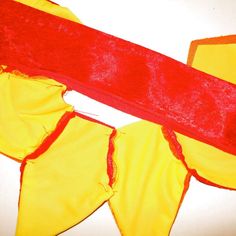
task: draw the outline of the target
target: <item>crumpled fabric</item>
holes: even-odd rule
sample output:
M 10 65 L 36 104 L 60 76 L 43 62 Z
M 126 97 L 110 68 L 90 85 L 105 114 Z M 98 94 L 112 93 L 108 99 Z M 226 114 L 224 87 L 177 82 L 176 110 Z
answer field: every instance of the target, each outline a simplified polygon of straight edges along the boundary
M 181 161 L 177 159 L 170 149 L 168 141 L 164 137 L 161 126 L 155 124 L 147 121 L 141 121 L 119 129 L 115 142 L 114 160 L 116 168 L 116 180 L 113 185 L 114 194 L 109 200 L 109 205 L 122 235 L 132 236 L 133 235 L 138 236 L 151 235 L 160 236 L 169 235 L 171 228 L 183 199 L 188 188 L 191 174 L 189 174 Z
M 1 16 L 1 33 L 2 37 L 0 62 L 29 75 L 36 75 L 40 74 L 54 79 L 97 100 L 136 116 L 168 127 L 187 136 L 209 144 L 232 154 L 236 155 L 236 136 L 234 131 L 236 114 L 236 85 L 198 71 L 161 54 L 137 45 L 68 20 L 60 18 L 9 0 L 2 0 L 0 10 Z
M 147 121 L 143 121 L 123 127 L 117 131 L 113 128 L 86 117 L 76 114 L 70 110 L 69 115 L 53 124 L 58 124 L 36 150 L 25 157 L 21 166 L 22 174 L 22 180 L 17 231 L 17 235 L 55 235 L 71 227 L 85 218 L 104 202 L 108 201 L 122 235 L 168 235 L 184 196 L 188 188 L 189 180 L 192 174 L 196 176 L 205 183 L 218 185 L 228 188 L 235 188 L 234 167 L 234 162 L 231 154 L 222 151 L 211 146 L 174 132 L 170 129 Z M 223 169 L 219 164 L 228 167 Z M 56 96 L 50 93 L 57 101 Z M 44 77 L 45 81 L 49 80 Z

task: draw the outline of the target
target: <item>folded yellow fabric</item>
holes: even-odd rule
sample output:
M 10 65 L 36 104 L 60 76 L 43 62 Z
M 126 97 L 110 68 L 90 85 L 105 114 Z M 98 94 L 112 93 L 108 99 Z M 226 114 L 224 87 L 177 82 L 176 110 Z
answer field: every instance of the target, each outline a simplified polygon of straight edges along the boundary
M 43 141 L 56 127 L 59 120 L 63 118 L 63 116 L 67 116 L 66 112 L 70 112 L 73 108 L 64 102 L 62 95 L 66 90 L 65 86 L 52 80 L 39 76 L 32 79 L 24 75 L 2 72 L 0 76 L 0 152 L 19 161 L 39 147 Z
M 23 174 L 19 208 L 18 220 L 16 236 L 49 236 L 56 235 L 78 223 L 89 215 L 101 205 L 105 201 L 112 196 L 113 192 L 109 184 L 109 176 L 107 173 L 107 165 L 111 149 L 110 138 L 113 134 L 113 129 L 107 126 L 76 116 L 68 121 L 68 123 L 53 143 L 44 143 L 45 151 L 39 156 L 36 155 L 26 159 L 26 163 Z

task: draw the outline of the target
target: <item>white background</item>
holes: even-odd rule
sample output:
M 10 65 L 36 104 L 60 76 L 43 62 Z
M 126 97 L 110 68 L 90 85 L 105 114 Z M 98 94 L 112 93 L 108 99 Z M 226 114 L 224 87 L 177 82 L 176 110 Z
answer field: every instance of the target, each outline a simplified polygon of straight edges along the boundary
M 190 42 L 195 39 L 231 34 L 236 33 L 236 1 L 232 0 L 132 0 L 121 0 L 117 1 L 111 0 L 73 0 L 54 0 L 56 2 L 69 7 L 81 20 L 84 24 L 155 50 L 165 54 L 185 63 L 186 61 Z M 191 184 L 171 232 L 171 236 L 232 236 L 236 235 L 236 192 L 226 190 L 222 190 L 204 185 L 192 179 Z M 19 188 L 19 164 L 3 156 L 0 156 L 0 236 L 14 236 L 17 213 L 17 207 Z M 109 210 L 106 203 L 91 216 L 80 224 L 61 235 L 100 236 L 116 236 L 120 235 Z M 74 105 L 77 110 L 91 113 L 99 115 L 95 117 L 117 126 L 132 122 L 137 119 L 118 112 L 96 103 L 72 91 L 71 93 L 66 95 L 66 101 Z

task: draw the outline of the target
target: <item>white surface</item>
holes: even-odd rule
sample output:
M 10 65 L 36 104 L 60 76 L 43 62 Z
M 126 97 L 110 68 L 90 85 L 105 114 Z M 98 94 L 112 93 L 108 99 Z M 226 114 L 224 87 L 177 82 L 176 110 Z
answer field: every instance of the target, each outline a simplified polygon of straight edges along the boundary
M 79 0 L 75 1 L 57 0 L 55 2 L 60 3 L 69 7 L 77 14 L 84 24 L 142 45 L 165 54 L 183 62 L 186 62 L 190 42 L 194 39 L 231 34 L 235 34 L 236 24 L 236 1 L 232 0 L 210 0 L 206 1 L 200 0 L 135 0 L 121 0 L 117 1 L 111 0 Z M 192 179 L 191 184 L 172 230 L 171 236 L 232 236 L 236 235 L 236 192 L 222 190 L 204 185 Z M 0 158 L 0 236 L 13 236 L 14 234 L 16 220 L 19 185 L 19 164 L 2 156 Z M 74 235 L 87 236 L 118 236 L 119 233 L 107 205 L 106 204 L 80 224 L 61 235 L 74 236 Z M 97 105 L 91 101 L 86 100 L 84 97 L 73 92 L 65 96 L 66 100 L 74 105 L 77 110 L 89 113 L 93 113 L 92 117 L 103 120 L 117 126 L 134 121 L 132 117 L 125 118 L 123 114 L 118 115 L 117 111 L 113 112 L 105 106 Z

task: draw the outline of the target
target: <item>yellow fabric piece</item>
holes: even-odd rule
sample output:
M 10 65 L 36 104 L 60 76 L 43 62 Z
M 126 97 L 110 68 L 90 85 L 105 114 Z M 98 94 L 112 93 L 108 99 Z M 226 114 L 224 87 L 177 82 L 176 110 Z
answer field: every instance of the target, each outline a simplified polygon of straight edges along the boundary
M 78 18 L 68 9 L 64 7 L 54 4 L 46 0 L 13 0 L 22 3 L 29 6 L 37 9 L 54 15 L 59 16 L 66 19 L 76 22 L 80 22 Z
M 236 69 L 235 71 L 236 65 L 236 41 L 235 44 L 220 44 L 200 45 L 198 46 L 192 63 L 192 67 L 193 67 L 200 70 L 215 76 L 232 83 L 236 83 Z
M 122 128 L 115 140 L 115 149 L 114 158 L 116 169 L 116 181 L 113 186 L 114 195 L 109 201 L 113 213 L 122 235 L 129 236 L 163 236 L 168 235 L 180 205 L 182 196 L 188 185 L 188 175 L 187 171 L 181 162 L 175 158 L 170 150 L 168 142 L 164 138 L 161 130 L 161 126 L 145 121 L 141 121 Z
M 186 162 L 189 168 L 195 169 L 200 176 L 214 183 L 225 187 L 232 188 L 236 189 L 236 156 L 222 151 L 214 147 L 198 141 L 177 133 L 177 138 L 180 143 L 182 147 Z M 218 44 L 202 45 L 198 45 L 193 59 L 192 66 L 195 68 L 218 77 L 222 79 L 226 80 L 232 83 L 236 83 L 236 43 L 234 44 Z
M 109 139 L 112 129 L 106 126 L 102 125 L 77 117 L 71 119 L 61 134 L 51 146 L 40 156 L 36 159 L 28 160 L 24 170 L 18 217 L 18 222 L 16 236 L 49 236 L 56 235 L 78 223 L 89 215 L 114 193 L 108 184 L 109 180 L 107 173 L 107 158 Z
M 177 134 L 178 141 L 180 142 L 182 147 L 184 156 L 185 156 L 185 160 L 189 168 L 196 170 L 199 175 L 212 182 L 221 186 L 232 188 L 236 188 L 236 160 L 235 156 L 220 150 L 204 143 L 186 137 L 180 134 Z
M 63 101 L 62 94 L 66 89 L 66 87 L 52 80 L 42 77 L 36 77 L 30 78 L 22 75 L 18 75 L 4 72 L 0 74 L 0 152 L 15 159 L 22 160 L 27 155 L 33 152 L 56 127 L 57 123 L 66 111 L 72 111 L 72 107 Z

